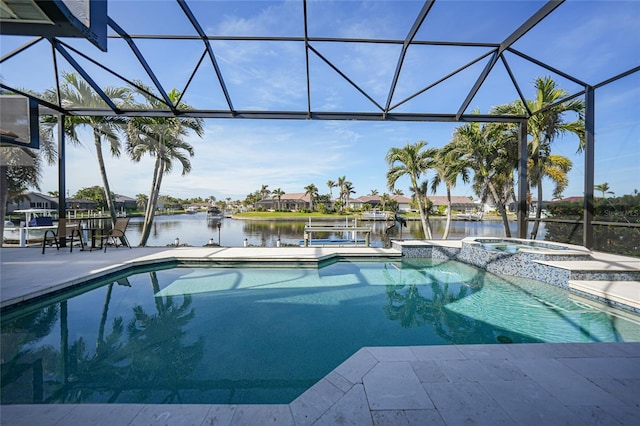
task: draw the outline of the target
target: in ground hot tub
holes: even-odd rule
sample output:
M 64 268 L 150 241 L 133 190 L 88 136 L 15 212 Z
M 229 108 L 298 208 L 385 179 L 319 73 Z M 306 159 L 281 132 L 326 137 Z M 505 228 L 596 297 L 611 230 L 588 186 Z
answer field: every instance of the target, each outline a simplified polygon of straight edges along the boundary
M 481 244 L 483 249 L 490 250 L 496 250 L 509 253 L 517 253 L 521 251 L 546 252 L 562 254 L 563 251 L 572 250 L 572 247 L 565 245 L 531 240 L 509 239 L 476 238 Z M 577 247 L 578 249 L 582 249 L 582 247 Z
M 563 287 L 567 287 L 568 276 L 563 275 L 565 271 L 546 267 L 542 262 L 549 261 L 560 261 L 587 260 L 591 259 L 591 251 L 583 247 L 560 243 L 512 238 L 469 237 L 462 240 L 462 245 L 458 260 L 480 267 L 494 273 L 537 279 L 555 285 Z

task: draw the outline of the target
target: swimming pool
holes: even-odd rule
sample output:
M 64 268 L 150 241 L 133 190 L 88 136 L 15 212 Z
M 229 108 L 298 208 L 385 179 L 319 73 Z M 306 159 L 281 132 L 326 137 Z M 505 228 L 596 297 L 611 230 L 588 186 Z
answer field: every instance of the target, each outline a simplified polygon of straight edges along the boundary
M 214 268 L 178 268 L 140 271 L 127 276 L 113 276 L 103 282 L 12 311 L 2 312 L 2 403 L 181 403 L 185 404 L 288 403 L 363 346 L 391 346 L 489 343 L 623 341 L 640 341 L 639 317 L 586 301 L 557 288 L 536 281 L 498 276 L 460 262 L 431 259 L 413 259 L 402 261 L 367 261 L 326 263 L 317 268 L 218 267 Z

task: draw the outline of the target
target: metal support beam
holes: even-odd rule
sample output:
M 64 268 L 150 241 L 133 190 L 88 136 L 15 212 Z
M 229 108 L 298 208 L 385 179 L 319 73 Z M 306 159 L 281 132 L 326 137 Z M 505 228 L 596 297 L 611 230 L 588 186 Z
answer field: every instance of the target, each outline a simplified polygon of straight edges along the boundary
M 480 88 L 484 83 L 489 74 L 497 62 L 499 56 L 520 38 L 538 24 L 543 19 L 551 13 L 560 5 L 565 1 L 563 0 L 550 0 L 523 24 L 506 38 L 500 45 L 493 56 L 480 75 L 458 111 L 457 116 L 461 116 L 468 107 Z
M 583 244 L 587 249 L 592 249 L 594 244 L 593 219 L 595 210 L 594 197 L 594 182 L 595 160 L 595 139 L 594 135 L 595 123 L 595 91 L 593 87 L 587 87 L 585 97 L 585 156 L 584 173 L 585 177 L 584 184 L 584 206 L 583 229 Z
M 553 12 L 556 8 L 562 4 L 565 0 L 550 0 L 525 22 L 502 42 L 498 53 L 501 54 L 504 50 L 508 48 L 520 38 L 534 27 L 547 16 Z
M 218 64 L 210 42 L 205 32 L 197 19 L 184 0 L 178 0 L 178 4 L 182 9 L 186 17 L 187 17 L 202 40 L 204 44 L 222 90 L 229 109 L 233 115 L 234 108 L 221 71 Z
M 462 116 L 486 79 L 496 63 L 499 57 L 497 52 L 494 52 L 480 75 L 473 86 L 465 99 L 462 104 L 457 113 L 457 117 Z
M 519 157 L 518 166 L 518 191 L 517 210 L 518 238 L 527 238 L 528 228 L 527 189 L 527 172 L 528 150 L 527 142 L 528 128 L 528 121 L 521 121 L 519 127 L 519 144 L 518 153 Z
M 304 0 L 303 5 L 304 31 L 305 60 L 306 79 L 307 93 L 307 106 L 308 118 L 311 119 L 311 98 L 310 77 L 309 54 L 308 24 L 307 11 L 307 4 L 306 0 Z
M 430 10 L 435 0 L 430 0 L 425 2 L 413 25 L 405 39 L 401 52 L 399 56 L 396 68 L 391 85 L 388 95 L 388 98 L 385 107 L 385 113 L 389 112 L 390 105 L 397 85 L 398 80 L 407 50 L 414 38 L 416 34 Z
M 384 111 L 383 107 L 378 104 L 374 99 L 361 88 L 336 66 L 313 47 L 309 45 L 308 48 L 335 71 L 345 80 L 358 91 L 377 107 L 379 110 Z
M 167 105 L 173 110 L 175 110 L 175 106 L 153 71 L 131 37 L 114 21 L 108 16 L 108 24 L 122 37 L 127 43 L 129 47 L 140 63 Z
M 76 71 L 89 85 L 100 97 L 111 110 L 116 114 L 120 114 L 120 110 L 95 81 L 91 78 L 87 72 L 69 53 L 57 40 L 50 40 L 56 50 L 63 56 Z
M 65 115 L 59 115 L 58 118 L 58 205 L 58 214 L 59 218 L 66 218 L 66 165 L 65 142 Z M 59 239 L 60 245 L 62 247 L 66 247 L 66 236 L 62 235 Z

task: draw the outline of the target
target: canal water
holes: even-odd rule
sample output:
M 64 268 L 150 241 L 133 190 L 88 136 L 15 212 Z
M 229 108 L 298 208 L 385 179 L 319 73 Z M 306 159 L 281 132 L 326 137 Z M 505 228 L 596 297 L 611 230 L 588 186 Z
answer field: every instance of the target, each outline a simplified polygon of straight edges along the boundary
M 299 245 L 303 239 L 305 226 L 309 222 L 301 221 L 262 221 L 225 218 L 221 220 L 208 220 L 205 213 L 155 216 L 152 231 L 147 243 L 148 246 L 165 246 L 173 244 L 178 238 L 180 245 L 203 246 L 211 242 L 228 247 L 242 247 L 246 243 L 251 246 L 275 247 L 279 238 L 282 246 Z M 502 222 L 484 220 L 480 222 L 453 221 L 449 237 L 451 239 L 459 239 L 469 236 L 492 237 L 505 237 Z M 407 226 L 401 229 L 397 226 L 389 232 L 388 237 L 397 238 L 419 239 L 424 238 L 420 221 L 407 221 Z M 358 226 L 368 226 L 372 227 L 371 246 L 384 247 L 386 240 L 385 229 L 388 224 L 383 221 L 358 221 Z M 139 244 L 143 218 L 132 218 L 127 229 L 127 235 L 131 244 L 135 246 Z M 441 238 L 445 224 L 445 220 L 438 218 L 430 221 L 435 238 Z M 313 234 L 313 238 L 351 238 L 346 233 L 334 232 L 335 233 Z M 345 219 L 334 221 L 314 219 L 312 225 L 328 225 L 345 226 Z M 511 222 L 512 236 L 516 231 L 516 222 Z M 538 238 L 544 238 L 544 225 L 542 225 Z M 354 223 L 354 218 L 350 217 L 347 222 L 351 227 Z M 357 237 L 364 238 L 364 234 Z

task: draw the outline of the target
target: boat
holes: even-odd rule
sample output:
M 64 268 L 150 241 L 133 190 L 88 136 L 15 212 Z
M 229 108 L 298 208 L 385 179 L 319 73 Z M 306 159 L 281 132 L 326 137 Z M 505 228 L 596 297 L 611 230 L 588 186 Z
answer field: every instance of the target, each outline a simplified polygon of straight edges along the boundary
M 194 206 L 190 206 L 185 209 L 185 212 L 188 214 L 194 214 L 198 212 L 198 207 Z
M 25 220 L 20 222 L 20 226 L 15 225 L 12 221 L 5 221 L 4 227 L 3 238 L 3 243 L 18 243 L 22 244 L 22 233 L 24 232 L 24 243 L 41 242 L 46 231 L 52 229 L 57 229 L 53 224 L 54 217 L 58 214 L 56 210 L 46 209 L 25 209 L 23 210 L 16 210 L 10 213 L 14 214 L 24 215 Z
M 210 220 L 220 220 L 224 217 L 223 213 L 218 207 L 214 206 L 210 206 L 207 210 L 207 219 Z
M 483 218 L 483 214 L 481 211 L 480 213 L 476 212 L 467 212 L 463 213 L 455 214 L 454 218 L 455 220 L 474 221 L 481 221 Z
M 389 214 L 384 211 L 380 211 L 374 210 L 370 212 L 363 212 L 362 215 L 362 219 L 365 220 L 386 220 L 389 216 Z

